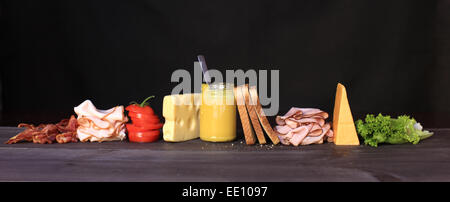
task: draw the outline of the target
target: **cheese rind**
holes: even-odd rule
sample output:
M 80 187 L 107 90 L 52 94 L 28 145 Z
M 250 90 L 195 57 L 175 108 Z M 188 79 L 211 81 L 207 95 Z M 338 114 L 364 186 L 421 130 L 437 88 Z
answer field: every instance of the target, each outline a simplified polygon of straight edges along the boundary
M 337 145 L 360 145 L 353 119 L 349 104 L 345 87 L 342 84 L 338 83 L 336 93 L 335 104 L 334 109 L 333 120 L 334 142 Z
M 165 122 L 163 128 L 163 140 L 170 142 L 178 142 L 190 140 L 195 139 L 199 137 L 199 124 L 200 126 L 199 117 L 199 112 L 201 104 L 201 94 L 197 93 L 195 94 L 185 94 L 173 95 L 165 96 L 163 102 L 163 117 L 165 118 Z

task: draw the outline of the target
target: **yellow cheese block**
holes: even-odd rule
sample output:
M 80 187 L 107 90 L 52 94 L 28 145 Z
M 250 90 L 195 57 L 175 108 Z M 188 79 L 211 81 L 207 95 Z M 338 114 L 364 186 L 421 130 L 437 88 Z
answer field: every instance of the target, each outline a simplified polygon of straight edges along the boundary
M 163 102 L 163 117 L 165 118 L 165 122 L 163 128 L 163 140 L 170 142 L 179 142 L 194 139 L 199 137 L 199 124 L 200 126 L 199 117 L 199 111 L 201 104 L 201 94 L 197 93 L 198 94 L 185 94 L 173 95 L 165 96 Z
M 352 115 L 347 97 L 346 89 L 342 84 L 338 83 L 337 88 L 335 102 L 333 118 L 333 122 L 334 142 L 337 145 L 360 145 L 358 138 L 355 127 Z

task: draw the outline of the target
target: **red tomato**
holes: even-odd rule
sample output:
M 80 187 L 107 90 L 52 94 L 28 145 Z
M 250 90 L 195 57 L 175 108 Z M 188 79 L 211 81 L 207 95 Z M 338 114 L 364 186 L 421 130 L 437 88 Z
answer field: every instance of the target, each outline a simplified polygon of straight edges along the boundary
M 159 130 L 149 130 L 151 131 L 139 132 L 141 131 L 135 132 L 128 132 L 128 138 L 130 142 L 142 142 L 140 143 L 149 142 L 154 142 L 158 140 L 160 132 Z
M 157 140 L 159 136 L 160 130 L 163 126 L 159 119 L 154 113 L 153 109 L 146 104 L 148 100 L 155 96 L 151 96 L 147 98 L 140 104 L 135 103 L 130 105 L 125 108 L 128 112 L 128 116 L 130 117 L 132 123 L 126 124 L 126 126 L 128 133 L 128 137 L 130 142 L 153 142 Z
M 160 122 L 159 118 L 155 115 L 150 115 L 139 113 L 130 113 L 127 115 L 131 118 L 132 122 L 138 125 L 141 125 L 137 123 L 138 121 L 143 124 L 155 124 Z
M 139 113 L 150 114 L 154 114 L 154 113 L 153 109 L 149 106 L 144 106 L 142 107 L 136 104 L 132 104 L 132 105 L 127 106 L 125 109 L 131 113 Z
M 129 132 L 143 131 L 154 130 L 162 128 L 163 124 L 161 123 L 157 123 L 159 124 L 148 124 L 141 126 L 137 126 L 134 124 L 126 124 L 126 127 Z
M 133 124 L 135 124 L 137 126 L 144 127 L 148 125 L 153 125 L 161 123 L 159 120 L 160 119 L 131 119 Z

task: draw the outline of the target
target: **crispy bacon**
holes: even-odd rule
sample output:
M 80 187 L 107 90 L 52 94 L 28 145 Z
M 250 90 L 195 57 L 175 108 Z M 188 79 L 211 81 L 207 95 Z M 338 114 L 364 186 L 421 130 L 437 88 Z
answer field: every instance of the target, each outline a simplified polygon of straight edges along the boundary
M 33 136 L 33 143 L 46 144 L 50 144 L 54 142 L 57 134 L 59 133 L 57 126 L 53 124 L 48 124 L 40 131 L 35 133 Z
M 78 126 L 77 120 L 73 114 L 69 119 L 62 119 L 59 123 L 55 124 L 41 124 L 36 127 L 34 125 L 22 123 L 17 126 L 26 128 L 24 131 L 9 139 L 5 144 L 14 144 L 20 142 L 30 142 L 42 144 L 51 144 L 55 142 L 62 143 L 76 142 L 78 141 L 76 133 Z
M 74 142 L 78 142 L 77 133 L 75 132 L 65 132 L 67 133 L 58 134 L 56 137 L 56 141 L 61 144 L 66 143 Z
M 27 128 L 22 132 L 11 138 L 5 143 L 8 144 L 13 144 L 24 141 L 29 142 L 33 141 L 33 135 L 36 131 L 36 129 L 34 128 Z
M 60 133 L 73 132 L 75 132 L 76 131 L 78 127 L 78 123 L 77 120 L 73 114 L 70 118 L 71 119 L 64 119 L 57 124 L 55 125 L 57 126 Z

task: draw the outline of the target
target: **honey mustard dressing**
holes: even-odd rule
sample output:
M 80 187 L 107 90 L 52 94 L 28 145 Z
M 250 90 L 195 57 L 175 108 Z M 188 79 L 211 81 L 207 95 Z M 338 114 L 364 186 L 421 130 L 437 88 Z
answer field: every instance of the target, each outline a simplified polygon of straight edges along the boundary
M 209 85 L 205 84 L 202 85 L 202 104 L 200 108 L 200 139 L 212 142 L 226 142 L 234 140 L 236 137 L 236 104 L 234 99 L 233 84 L 218 83 L 220 84 L 213 84 Z

